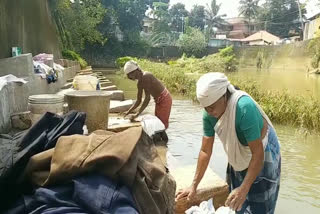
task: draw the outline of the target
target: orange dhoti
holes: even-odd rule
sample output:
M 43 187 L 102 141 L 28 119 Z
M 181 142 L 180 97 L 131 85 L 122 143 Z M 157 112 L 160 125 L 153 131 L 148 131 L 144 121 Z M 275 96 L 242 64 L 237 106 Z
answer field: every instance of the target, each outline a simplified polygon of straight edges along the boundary
M 169 126 L 169 119 L 171 110 L 172 102 L 172 98 L 169 91 L 165 88 L 158 98 L 156 99 L 155 100 L 156 105 L 155 106 L 155 116 L 157 116 L 162 122 L 165 126 L 166 130 Z

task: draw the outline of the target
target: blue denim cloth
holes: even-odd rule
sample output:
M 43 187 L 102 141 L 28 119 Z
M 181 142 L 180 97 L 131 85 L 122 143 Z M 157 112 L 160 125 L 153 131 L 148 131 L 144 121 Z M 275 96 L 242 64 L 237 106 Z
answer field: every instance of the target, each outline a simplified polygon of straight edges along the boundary
M 22 184 L 18 180 L 21 176 L 30 158 L 34 155 L 55 147 L 58 139 L 62 136 L 68 136 L 83 133 L 83 125 L 85 124 L 86 114 L 82 112 L 70 111 L 70 112 L 62 116 L 48 112 L 42 116 L 42 118 L 28 130 L 11 137 L 7 135 L 0 135 L 0 213 L 12 206 L 12 202 L 17 200 L 22 193 L 29 191 L 31 186 Z
M 127 187 L 120 185 L 101 175 L 88 175 L 73 179 L 70 183 L 47 188 L 37 188 L 33 195 L 24 196 L 22 200 L 21 198 L 12 209 L 6 212 L 6 214 L 18 214 L 22 213 L 37 214 L 62 214 L 66 213 L 81 214 L 87 213 L 94 214 L 105 214 L 109 213 L 116 214 L 125 214 L 130 213 L 134 214 L 138 213 L 134 200 L 130 191 Z
M 238 214 L 273 214 L 275 210 L 277 200 L 280 186 L 281 162 L 280 145 L 275 131 L 270 125 L 268 128 L 268 143 L 264 151 L 264 164 L 263 168 L 252 185 L 245 201 L 240 212 L 235 212 Z M 247 169 L 239 172 L 234 170 L 229 163 L 227 171 L 227 178 L 229 186 L 231 191 L 241 185 L 247 173 Z

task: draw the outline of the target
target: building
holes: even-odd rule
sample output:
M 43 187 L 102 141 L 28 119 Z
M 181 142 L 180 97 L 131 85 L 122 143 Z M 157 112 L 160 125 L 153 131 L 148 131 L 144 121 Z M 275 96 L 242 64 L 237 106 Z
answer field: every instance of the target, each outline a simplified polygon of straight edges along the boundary
M 309 20 L 305 23 L 304 30 L 304 36 L 303 40 L 313 39 L 315 36 L 317 31 L 320 30 L 320 13 L 319 13 L 308 19 Z
M 220 48 L 221 46 L 221 48 L 229 46 L 233 46 L 238 47 L 242 46 L 243 43 L 242 40 L 237 39 L 233 39 L 221 38 L 222 39 L 217 38 L 213 38 L 209 40 L 208 45 L 210 47 L 216 47 Z
M 155 21 L 155 19 L 151 18 L 146 16 L 145 18 L 144 16 L 143 23 L 143 31 L 145 34 L 149 34 L 152 33 L 153 29 L 153 25 Z
M 224 19 L 225 23 L 221 24 L 215 33 L 215 38 L 220 39 L 225 39 L 225 38 L 238 40 L 243 39 L 254 33 L 256 33 L 258 28 L 257 24 L 253 21 L 249 24 L 249 22 L 246 18 L 242 17 L 236 17 L 234 18 L 230 18 Z
M 279 40 L 280 42 L 280 38 L 272 34 L 267 32 L 268 31 L 260 31 L 244 39 L 242 39 L 242 43 L 243 42 L 248 45 L 269 45 L 277 43 Z
M 249 22 L 246 18 L 242 17 L 238 17 L 234 18 L 229 18 L 224 20 L 226 21 L 230 24 L 231 28 L 227 35 L 228 38 L 235 39 L 243 39 L 256 32 L 257 32 L 257 28 L 256 24 L 253 24 L 254 21 L 251 21 L 253 22 L 249 24 Z

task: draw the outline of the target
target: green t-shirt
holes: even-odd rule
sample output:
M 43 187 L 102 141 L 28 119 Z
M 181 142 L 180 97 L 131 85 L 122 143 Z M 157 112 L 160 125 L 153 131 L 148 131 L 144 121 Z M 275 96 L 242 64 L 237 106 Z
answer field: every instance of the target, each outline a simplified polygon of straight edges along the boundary
M 236 108 L 236 119 L 235 123 L 237 136 L 241 144 L 246 145 L 250 142 L 256 140 L 261 137 L 261 133 L 263 126 L 263 119 L 261 114 L 259 110 L 256 106 L 254 102 L 250 97 L 246 96 L 242 96 L 238 101 Z M 204 136 L 211 137 L 215 135 L 214 127 L 219 119 L 209 115 L 204 109 L 203 116 L 203 130 Z

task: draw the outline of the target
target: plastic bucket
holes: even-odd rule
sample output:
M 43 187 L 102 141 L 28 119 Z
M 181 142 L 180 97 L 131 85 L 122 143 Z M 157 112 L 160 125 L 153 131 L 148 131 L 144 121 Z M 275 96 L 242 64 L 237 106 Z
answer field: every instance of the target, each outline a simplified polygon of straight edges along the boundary
M 73 86 L 76 90 L 87 91 L 96 91 L 99 86 L 99 82 L 98 78 L 94 77 L 95 76 L 85 75 L 79 75 L 81 76 L 76 76 L 73 81 Z
M 40 95 L 35 95 L 29 96 L 28 101 L 28 109 L 31 113 L 31 120 L 33 124 L 39 120 L 46 112 L 49 112 L 61 115 L 63 115 L 63 111 L 64 97 L 60 95 L 52 94 L 42 94 Z

